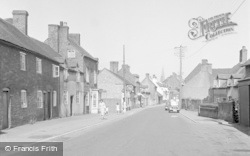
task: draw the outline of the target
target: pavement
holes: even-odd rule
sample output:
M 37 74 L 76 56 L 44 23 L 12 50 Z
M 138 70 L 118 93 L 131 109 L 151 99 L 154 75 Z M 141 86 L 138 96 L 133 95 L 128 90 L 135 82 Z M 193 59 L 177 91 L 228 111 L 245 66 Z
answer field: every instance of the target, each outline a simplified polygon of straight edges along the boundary
M 113 121 L 125 118 L 146 109 L 153 107 L 161 106 L 163 105 L 155 105 L 151 106 L 148 106 L 143 108 L 139 108 L 133 109 L 124 113 L 117 114 L 115 113 L 111 113 L 107 115 L 106 116 L 103 120 L 99 114 L 91 114 L 76 116 L 61 118 L 54 119 L 43 121 L 36 122 L 35 124 L 28 124 L 8 129 L 2 130 L 0 136 L 0 142 L 44 142 L 73 133 L 85 130 L 89 128 L 93 127 Z
M 224 120 L 219 119 L 215 119 L 206 117 L 198 116 L 198 112 L 196 111 L 191 111 L 183 109 L 180 111 L 180 115 L 181 114 L 195 123 L 202 124 L 217 124 L 233 127 L 238 130 L 244 133 L 249 136 L 250 136 L 250 127 L 246 127 L 241 125 L 238 123 L 231 123 Z
M 164 105 L 162 104 L 158 105 L 154 105 L 140 108 L 133 109 L 124 113 L 117 114 L 115 113 L 111 113 L 106 116 L 106 119 L 103 120 L 99 114 L 92 114 L 60 118 L 49 120 L 37 122 L 34 124 L 28 124 L 21 126 L 16 127 L 9 129 L 2 130 L 0 136 L 0 142 L 43 142 L 47 141 L 73 133 L 81 131 L 103 124 L 117 120 L 122 119 L 149 108 L 156 107 L 161 107 Z M 203 124 L 201 123 L 212 124 L 220 124 L 225 125 L 232 126 L 245 133 L 250 135 L 250 128 L 246 128 L 236 124 L 229 123 L 223 120 L 215 119 L 204 117 L 198 116 L 198 112 L 193 111 L 181 110 L 180 114 L 184 116 L 193 122 Z

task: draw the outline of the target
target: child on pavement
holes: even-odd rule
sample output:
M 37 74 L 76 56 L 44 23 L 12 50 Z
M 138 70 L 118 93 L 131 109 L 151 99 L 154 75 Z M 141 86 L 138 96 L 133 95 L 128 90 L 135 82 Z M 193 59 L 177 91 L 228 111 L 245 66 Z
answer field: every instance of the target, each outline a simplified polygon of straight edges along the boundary
M 118 115 L 120 111 L 120 107 L 118 103 L 116 105 L 116 111 Z

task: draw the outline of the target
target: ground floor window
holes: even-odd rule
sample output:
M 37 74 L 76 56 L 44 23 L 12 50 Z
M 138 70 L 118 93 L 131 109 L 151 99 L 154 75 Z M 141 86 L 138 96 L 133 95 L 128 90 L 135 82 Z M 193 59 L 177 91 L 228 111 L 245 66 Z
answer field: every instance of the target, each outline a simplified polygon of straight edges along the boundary
M 27 108 L 27 94 L 26 90 L 21 90 L 21 107 L 23 108 Z
M 53 105 L 54 107 L 57 106 L 57 91 L 53 91 Z

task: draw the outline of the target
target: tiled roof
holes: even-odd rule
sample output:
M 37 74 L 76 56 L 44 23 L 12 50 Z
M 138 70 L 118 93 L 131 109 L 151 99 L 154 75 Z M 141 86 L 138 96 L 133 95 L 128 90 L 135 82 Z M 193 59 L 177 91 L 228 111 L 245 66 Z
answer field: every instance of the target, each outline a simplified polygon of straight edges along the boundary
M 93 57 L 94 56 L 92 56 L 84 49 L 76 43 L 75 42 L 75 41 L 69 38 L 68 39 L 73 46 L 84 56 L 88 57 L 96 61 L 98 61 L 98 59 Z
M 51 60 L 55 61 L 59 63 L 63 63 L 63 60 L 61 56 L 46 44 L 28 36 L 19 31 L 18 29 L 11 24 L 0 18 L 0 40 L 2 40 L 11 43 L 20 47 L 28 50 L 35 54 L 39 54 Z
M 118 78 L 123 81 L 124 79 L 123 77 L 105 68 L 102 70 L 105 70 L 111 73 Z M 136 86 L 134 85 L 129 81 L 126 79 L 125 78 L 125 83 L 128 85 L 131 85 Z
M 131 73 L 129 72 L 131 71 L 127 71 L 125 68 L 126 72 L 125 70 L 125 77 L 129 82 L 135 86 L 136 86 L 136 80 L 133 74 Z M 122 77 L 123 73 L 123 67 L 118 71 L 118 75 Z
M 239 79 L 243 78 L 244 75 L 242 74 L 233 74 L 229 77 L 235 79 Z
M 216 78 L 218 74 L 233 74 L 231 72 L 231 68 L 219 68 L 217 69 L 212 69 L 212 75 L 214 79 Z
M 218 79 L 222 79 L 225 80 L 229 79 L 231 75 L 229 74 L 218 74 L 216 78 Z
M 201 68 L 201 63 L 199 63 L 189 75 L 185 78 L 184 82 L 186 83 L 190 80 L 196 75 L 200 72 Z

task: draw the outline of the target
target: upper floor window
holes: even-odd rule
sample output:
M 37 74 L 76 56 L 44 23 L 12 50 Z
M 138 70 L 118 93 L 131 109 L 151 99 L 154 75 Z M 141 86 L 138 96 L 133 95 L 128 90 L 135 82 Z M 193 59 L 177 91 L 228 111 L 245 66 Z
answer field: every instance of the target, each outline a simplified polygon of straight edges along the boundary
M 39 108 L 43 108 L 43 94 L 41 90 L 38 90 L 37 93 L 37 107 Z
M 23 108 L 27 108 L 27 94 L 26 90 L 21 90 L 21 107 Z
M 53 73 L 53 77 L 59 77 L 59 66 L 55 65 L 52 66 L 53 70 L 52 68 Z
M 68 58 L 75 58 L 76 57 L 75 50 L 67 50 Z
M 41 74 L 42 72 L 42 60 L 38 58 L 36 58 L 36 72 Z
M 90 76 L 88 68 L 86 68 L 86 82 L 89 83 L 89 78 Z
M 97 75 L 95 70 L 94 73 L 94 84 L 97 84 Z
M 26 71 L 26 54 L 22 52 L 20 52 L 20 68 L 21 70 Z
M 64 69 L 64 79 L 67 79 L 69 74 L 68 73 L 68 69 Z

